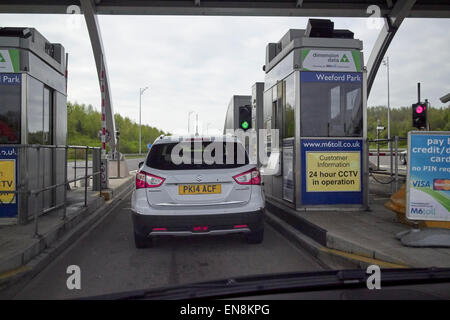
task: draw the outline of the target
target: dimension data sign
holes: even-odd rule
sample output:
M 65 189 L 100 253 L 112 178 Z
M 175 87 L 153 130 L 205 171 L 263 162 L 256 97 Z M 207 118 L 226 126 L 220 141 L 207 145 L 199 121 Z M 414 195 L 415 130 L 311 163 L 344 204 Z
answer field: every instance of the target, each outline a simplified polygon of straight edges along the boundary
M 0 50 L 0 72 L 19 72 L 19 50 L 13 49 L 9 50 Z
M 353 204 L 362 204 L 363 199 L 362 186 L 362 140 L 356 139 L 301 139 L 301 162 L 306 165 L 302 173 L 302 204 L 307 205 Z
M 302 66 L 303 70 L 316 71 L 331 71 L 354 72 L 361 72 L 360 56 L 360 52 L 356 50 L 326 50 L 304 49 L 302 51 Z
M 414 220 L 450 221 L 450 132 L 432 132 L 414 131 L 408 133 L 408 157 L 407 198 L 407 219 Z

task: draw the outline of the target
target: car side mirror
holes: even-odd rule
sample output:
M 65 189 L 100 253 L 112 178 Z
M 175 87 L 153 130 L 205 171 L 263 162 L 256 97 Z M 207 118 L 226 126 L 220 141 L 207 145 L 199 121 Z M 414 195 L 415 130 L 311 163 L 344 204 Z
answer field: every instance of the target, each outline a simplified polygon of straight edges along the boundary
M 138 166 L 138 170 L 143 166 L 144 162 L 144 161 L 140 162 L 139 162 Z

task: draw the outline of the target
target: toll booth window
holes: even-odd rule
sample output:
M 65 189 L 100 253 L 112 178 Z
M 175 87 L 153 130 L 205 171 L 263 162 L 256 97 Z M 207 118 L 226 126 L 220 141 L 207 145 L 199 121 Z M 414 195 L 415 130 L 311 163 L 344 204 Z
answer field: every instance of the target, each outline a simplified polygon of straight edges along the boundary
M 31 77 L 28 77 L 28 89 L 27 96 L 28 100 L 27 107 L 28 144 L 52 144 L 52 119 L 53 99 L 53 95 L 51 90 L 45 87 L 42 83 Z
M 51 128 L 52 124 L 50 120 L 51 120 L 52 106 L 53 98 L 52 91 L 48 88 L 44 87 L 44 94 L 43 117 L 43 144 L 50 144 L 52 143 L 51 138 Z
M 263 118 L 264 116 L 263 124 L 264 122 L 264 129 L 266 129 L 269 131 L 266 131 L 264 146 L 265 146 L 267 155 L 269 158 L 271 151 L 271 142 L 270 129 L 272 129 L 272 96 L 272 89 L 270 89 L 264 92 Z
M 362 105 L 361 97 L 362 98 L 360 87 L 351 91 L 346 94 L 346 117 L 345 122 L 346 135 L 351 135 L 352 132 L 362 132 L 362 121 L 356 121 L 357 119 L 362 118 L 362 109 L 358 106 Z
M 20 144 L 20 121 L 21 99 L 21 85 L 19 84 L 13 85 L 5 83 L 0 84 L 0 144 Z
M 43 117 L 44 119 L 43 110 L 43 84 L 33 78 L 28 77 L 27 96 L 27 117 L 28 139 L 28 144 L 43 144 Z
M 294 74 L 292 74 L 286 78 L 285 83 L 285 98 L 284 121 L 284 125 L 283 138 L 289 138 L 294 137 L 295 127 L 295 119 L 294 115 L 295 101 L 295 83 Z
M 318 72 L 301 72 L 301 134 L 305 137 L 327 137 L 350 136 L 361 136 L 363 129 L 362 102 L 362 75 L 358 73 Z

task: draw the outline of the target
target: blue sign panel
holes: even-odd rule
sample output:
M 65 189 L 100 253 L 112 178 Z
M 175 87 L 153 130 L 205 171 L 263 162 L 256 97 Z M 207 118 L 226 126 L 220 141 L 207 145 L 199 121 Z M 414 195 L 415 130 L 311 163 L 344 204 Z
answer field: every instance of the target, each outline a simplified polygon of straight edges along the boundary
M 450 221 L 450 132 L 409 132 L 409 151 L 407 191 L 407 217 L 412 220 Z
M 345 204 L 363 204 L 363 189 L 362 140 L 358 139 L 301 139 L 302 186 L 301 195 L 301 201 L 303 205 L 322 205 Z
M 301 82 L 337 82 L 362 83 L 362 73 L 354 72 L 306 72 L 302 71 L 301 74 Z
M 21 83 L 21 74 L 19 73 L 0 73 L 0 85 L 20 85 Z
M 6 193 L 6 191 L 16 191 L 17 181 L 17 149 L 12 147 L 0 147 L 0 191 L 5 191 L 5 193 L 0 193 L 0 218 L 10 218 L 17 217 L 18 210 L 17 199 L 17 195 L 13 193 Z

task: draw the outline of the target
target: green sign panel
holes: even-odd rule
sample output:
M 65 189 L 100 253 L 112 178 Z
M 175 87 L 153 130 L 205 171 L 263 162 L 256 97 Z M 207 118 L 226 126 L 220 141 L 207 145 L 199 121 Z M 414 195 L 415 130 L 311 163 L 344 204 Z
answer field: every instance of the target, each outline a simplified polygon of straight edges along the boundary
M 360 52 L 357 50 L 329 50 L 307 49 L 302 49 L 302 69 L 309 71 L 327 71 L 350 72 L 361 72 Z
M 11 49 L 7 50 L 0 50 L 0 72 L 19 72 L 19 50 L 15 49 Z

